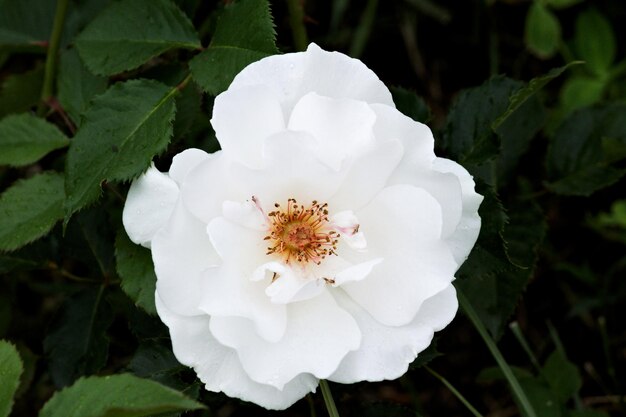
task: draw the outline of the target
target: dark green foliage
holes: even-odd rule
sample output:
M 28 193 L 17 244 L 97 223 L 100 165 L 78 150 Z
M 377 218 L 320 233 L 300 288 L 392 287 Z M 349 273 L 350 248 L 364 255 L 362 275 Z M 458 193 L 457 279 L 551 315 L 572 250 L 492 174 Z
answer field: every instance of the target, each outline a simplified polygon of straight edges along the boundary
M 423 123 L 428 123 L 431 118 L 430 110 L 424 99 L 413 92 L 401 87 L 390 87 L 390 88 L 396 108 L 404 114 L 410 117 L 414 120 Z
M 275 31 L 267 0 L 241 0 L 227 5 L 221 13 L 218 19 L 214 34 L 207 49 L 196 57 L 189 63 L 195 80 L 204 90 L 213 95 L 217 95 L 226 89 L 236 74 L 249 64 L 267 56 L 278 53 L 275 43 Z
M 4 340 L 0 340 L 0 380 L 3 382 L 0 385 L 0 417 L 9 417 L 13 403 L 13 397 L 19 386 L 20 377 L 23 372 L 23 363 L 14 345 Z
M 112 321 L 112 311 L 106 300 L 104 287 L 86 289 L 67 299 L 54 321 L 51 323 L 49 332 L 44 342 L 44 349 L 49 362 L 49 372 L 56 386 L 63 387 L 71 384 L 80 376 L 93 374 L 103 367 L 108 356 L 109 342 L 106 332 Z

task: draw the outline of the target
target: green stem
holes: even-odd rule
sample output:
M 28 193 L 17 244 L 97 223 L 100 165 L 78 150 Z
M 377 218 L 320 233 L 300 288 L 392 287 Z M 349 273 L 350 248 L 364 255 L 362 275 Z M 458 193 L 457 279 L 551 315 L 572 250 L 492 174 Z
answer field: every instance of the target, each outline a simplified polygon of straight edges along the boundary
M 330 417 L 340 417 L 334 401 L 327 380 L 321 380 L 319 382 L 324 401 Z
M 53 89 L 59 49 L 65 18 L 68 6 L 69 0 L 58 0 L 51 35 L 47 52 L 43 85 L 41 93 L 41 102 L 38 111 L 39 116 L 45 114 L 45 105 L 53 94 Z
M 537 372 L 541 372 L 542 370 L 541 366 L 538 360 L 532 351 L 525 337 L 522 332 L 518 323 L 514 320 L 509 326 L 518 341 L 528 356 L 531 362 L 537 371 Z
M 304 24 L 304 11 L 302 1 L 304 0 L 287 0 L 290 24 L 295 48 L 299 51 L 305 51 L 308 45 L 308 38 L 306 28 Z
M 465 398 L 451 383 L 442 376 L 427 366 L 423 368 L 445 385 L 470 412 L 470 413 L 476 417 L 483 417 Z
M 526 417 L 538 417 L 534 409 L 513 373 L 510 367 L 504 358 L 493 340 L 490 336 L 477 314 L 463 293 L 457 287 L 457 292 L 460 304 L 462 308 L 484 341 L 510 385 L 513 392 L 523 410 Z

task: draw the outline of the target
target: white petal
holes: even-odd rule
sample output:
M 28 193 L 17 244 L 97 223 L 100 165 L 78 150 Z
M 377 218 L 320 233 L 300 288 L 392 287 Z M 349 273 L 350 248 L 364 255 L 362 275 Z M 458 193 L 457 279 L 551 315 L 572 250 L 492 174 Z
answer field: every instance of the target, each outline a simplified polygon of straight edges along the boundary
M 189 148 L 174 156 L 172 162 L 169 173 L 170 178 L 177 182 L 179 186 L 181 185 L 189 171 L 210 157 L 205 151 L 193 148 Z
M 453 279 L 456 264 L 447 246 L 441 239 L 441 208 L 435 199 L 425 191 L 408 185 L 396 185 L 385 189 L 366 207 L 357 213 L 362 228 L 368 236 L 368 253 L 360 256 L 379 257 L 385 259 L 374 268 L 365 279 L 355 282 L 347 282 L 341 287 L 354 300 L 376 319 L 385 325 L 398 326 L 404 325 L 412 321 L 423 302 L 446 287 Z
M 257 168 L 261 166 L 261 151 L 264 139 L 285 129 L 285 122 L 280 104 L 276 92 L 266 85 L 256 85 L 237 88 L 231 88 L 216 97 L 211 121 L 222 149 L 231 159 L 236 160 L 250 167 Z
M 265 243 L 263 239 L 263 234 L 225 220 L 219 217 L 211 221 L 207 229 L 210 238 L 223 261 L 222 265 L 209 271 L 203 289 L 205 295 L 199 305 L 202 310 L 214 317 L 229 316 L 241 317 L 251 321 L 254 326 L 254 331 L 267 341 L 277 342 L 284 334 L 287 320 L 285 306 L 273 303 L 264 293 L 267 282 L 255 280 L 255 274 L 258 266 L 270 259 L 264 254 Z
M 217 152 L 209 155 L 209 157 L 191 170 L 186 177 L 181 187 L 181 197 L 192 214 L 206 223 L 215 217 L 222 216 L 223 202 L 227 200 L 234 201 L 244 201 L 252 196 L 241 188 L 237 182 L 233 181 L 231 173 L 231 162 L 221 151 Z
M 403 147 L 398 139 L 385 142 L 378 142 L 353 161 L 347 173 L 338 190 L 328 202 L 333 211 L 350 210 L 358 210 L 364 206 L 385 187 L 401 159 L 403 154 Z
M 246 373 L 254 380 L 281 389 L 294 378 L 304 373 L 309 373 L 319 378 L 325 378 L 332 374 L 347 353 L 358 348 L 360 343 L 360 332 L 352 316 L 338 306 L 335 300 L 326 292 L 322 292 L 318 297 L 288 305 L 288 325 L 283 339 L 275 343 L 269 343 L 256 335 L 249 321 L 235 318 L 212 318 L 210 325 L 211 333 L 223 344 L 236 350 Z
M 413 321 L 407 325 L 398 327 L 385 326 L 381 324 L 340 291 L 334 293 L 339 304 L 353 315 L 361 330 L 363 337 L 361 346 L 358 350 L 348 353 L 339 367 L 329 380 L 342 383 L 352 383 L 362 381 L 375 381 L 396 379 L 406 372 L 410 363 L 414 361 L 420 352 L 427 348 L 432 341 L 433 331 L 438 331 L 450 323 L 458 308 L 454 287 L 450 285 L 445 289 L 424 301 Z
M 461 216 L 453 232 L 447 235 L 446 239 L 457 262 L 460 266 L 469 254 L 477 239 L 481 228 L 481 219 L 478 213 L 478 209 L 483 199 L 483 197 L 475 192 L 474 188 L 475 184 L 471 175 L 462 166 L 455 162 L 444 158 L 436 158 L 433 168 L 440 172 L 453 174 L 459 179 L 462 192 L 462 211 Z
M 430 168 L 431 162 L 435 159 L 434 148 L 434 139 L 431 130 L 424 124 L 417 122 L 403 114 L 394 107 L 380 104 L 374 104 L 370 107 L 376 114 L 376 122 L 373 129 L 377 141 L 385 142 L 391 140 L 400 140 L 404 149 L 404 158 L 406 162 L 412 165 L 423 168 Z
M 345 269 L 334 276 L 334 281 L 333 286 L 340 286 L 345 283 L 350 282 L 357 282 L 362 280 L 368 276 L 371 272 L 374 267 L 382 262 L 384 258 L 377 258 L 369 261 L 354 265 L 351 266 Z
M 196 315 L 202 313 L 198 308 L 203 292 L 204 279 L 203 274 L 208 268 L 217 264 L 219 260 L 206 233 L 205 225 L 190 214 L 180 200 L 179 200 L 173 213 L 167 225 L 156 234 L 152 242 L 152 255 L 158 280 L 156 286 L 161 298 L 168 308 L 181 315 Z
M 223 392 L 229 396 L 252 402 L 268 409 L 282 410 L 287 408 L 310 392 L 314 392 L 319 381 L 310 374 L 301 374 L 290 381 L 280 390 L 272 386 L 252 381 L 243 369 L 235 351 L 219 343 L 212 335 L 209 328 L 210 320 L 208 316 L 186 317 L 175 314 L 164 305 L 157 295 L 156 300 L 157 310 L 162 321 L 169 327 L 172 340 L 173 351 L 178 361 L 187 366 L 193 367 L 201 381 L 206 384 L 206 389 L 215 392 Z
M 239 165 L 234 165 L 231 179 L 239 184 L 244 184 L 250 191 L 265 206 L 273 207 L 273 203 L 286 204 L 288 198 L 294 198 L 305 204 L 309 204 L 312 200 L 326 201 L 337 189 L 341 183 L 344 174 L 333 171 L 314 156 L 314 139 L 309 135 L 303 132 L 296 132 L 286 131 L 270 138 L 265 142 L 264 153 L 265 168 L 261 170 L 255 170 Z
M 345 210 L 335 213 L 330 219 L 331 224 L 335 227 L 335 230 L 339 231 L 342 240 L 351 248 L 357 250 L 363 250 L 366 248 L 367 244 L 364 233 L 359 231 L 360 225 L 356 215 L 350 210 Z
M 242 203 L 231 201 L 223 201 L 223 217 L 232 222 L 251 229 L 259 231 L 265 231 L 269 228 L 268 220 L 261 208 L 251 201 L 246 201 Z
M 152 165 L 147 171 L 133 182 L 129 190 L 123 212 L 123 224 L 128 235 L 134 243 L 150 248 L 152 239 L 157 231 L 165 225 L 171 214 L 178 198 L 179 190 L 177 184 L 166 175 L 159 171 Z
M 360 61 L 337 52 L 328 52 L 321 49 L 316 44 L 310 44 L 306 52 L 270 56 L 248 66 L 237 75 L 229 88 L 238 89 L 246 86 L 265 85 L 271 88 L 280 99 L 286 120 L 297 101 L 307 93 L 314 92 L 320 95 L 336 98 L 349 98 L 364 101 L 368 103 L 381 103 L 394 106 L 390 92 L 375 74 Z
M 317 279 L 304 271 L 298 271 L 284 265 L 281 270 L 277 271 L 277 277 L 265 290 L 266 295 L 270 298 L 273 303 L 282 304 L 286 304 L 294 302 L 303 301 L 317 296 L 324 291 L 325 284 L 322 279 Z
M 308 93 L 295 106 L 291 114 L 288 125 L 290 130 L 307 132 L 315 138 L 317 142 L 316 152 L 319 158 L 335 170 L 339 170 L 347 157 L 355 154 L 374 138 L 372 129 L 376 118 L 375 114 L 365 102 L 348 99 L 336 99 L 320 96 L 315 93 Z

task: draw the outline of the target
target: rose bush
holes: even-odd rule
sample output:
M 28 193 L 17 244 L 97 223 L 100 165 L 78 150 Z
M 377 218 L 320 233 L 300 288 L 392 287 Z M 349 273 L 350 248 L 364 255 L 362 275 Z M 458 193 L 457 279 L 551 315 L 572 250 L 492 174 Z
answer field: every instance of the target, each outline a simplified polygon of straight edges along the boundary
M 211 121 L 222 149 L 212 155 L 193 148 L 176 155 L 167 174 L 152 167 L 131 185 L 124 211 L 123 222 L 131 240 L 151 249 L 157 277 L 156 303 L 159 316 L 169 328 L 175 355 L 180 362 L 193 368 L 208 390 L 221 392 L 272 409 L 284 409 L 317 387 L 319 379 L 348 383 L 398 378 L 432 339 L 434 331 L 442 330 L 454 317 L 458 306 L 452 279 L 477 239 L 481 223 L 477 211 L 483 197 L 475 193 L 472 177 L 458 163 L 434 156 L 434 140 L 429 128 L 401 114 L 395 107 L 389 91 L 371 70 L 358 60 L 311 45 L 306 52 L 267 57 L 247 67 L 235 78 L 228 90 L 216 98 Z

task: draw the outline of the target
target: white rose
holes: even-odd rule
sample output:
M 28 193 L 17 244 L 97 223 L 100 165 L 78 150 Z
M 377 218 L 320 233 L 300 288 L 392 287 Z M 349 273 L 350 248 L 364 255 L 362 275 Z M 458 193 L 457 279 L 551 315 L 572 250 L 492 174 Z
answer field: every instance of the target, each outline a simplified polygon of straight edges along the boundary
M 336 52 L 327 52 L 312 44 L 306 52 L 267 57 L 245 68 L 215 101 L 212 122 L 222 150 L 211 155 L 192 148 L 175 156 L 168 174 L 152 168 L 132 184 L 124 210 L 123 222 L 132 241 L 151 248 L 157 279 L 156 303 L 160 318 L 169 327 L 174 353 L 180 362 L 193 368 L 208 390 L 251 401 L 269 409 L 284 409 L 317 387 L 319 379 L 347 383 L 396 379 L 431 341 L 434 332 L 442 329 L 454 318 L 458 305 L 452 279 L 474 244 L 481 224 L 477 211 L 482 197 L 474 192 L 474 183 L 467 171 L 455 162 L 434 156 L 431 130 L 397 111 L 387 88 L 363 63 Z

